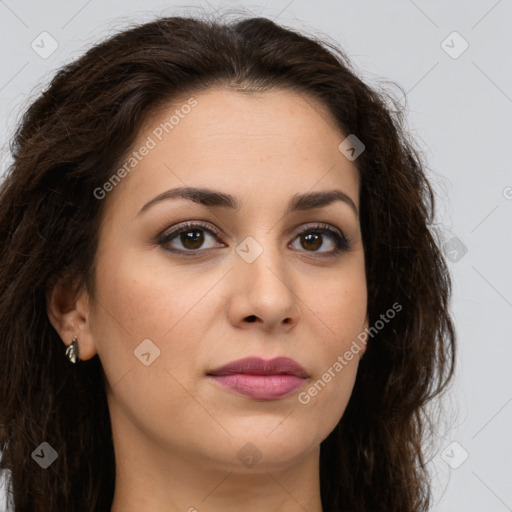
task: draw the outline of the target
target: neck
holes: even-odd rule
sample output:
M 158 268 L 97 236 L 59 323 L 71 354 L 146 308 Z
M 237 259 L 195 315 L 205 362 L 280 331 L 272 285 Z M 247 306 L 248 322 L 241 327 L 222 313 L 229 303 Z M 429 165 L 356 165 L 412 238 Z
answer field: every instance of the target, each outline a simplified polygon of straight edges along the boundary
M 319 461 L 320 449 L 317 447 L 286 466 L 265 462 L 264 456 L 250 468 L 243 464 L 235 457 L 231 463 L 208 459 L 208 455 L 195 453 L 192 449 L 180 447 L 167 448 L 150 441 L 139 432 L 137 436 L 127 428 L 113 430 L 116 459 L 116 484 L 111 512 L 211 512 L 215 511 L 232 512 L 243 510 L 247 512 L 305 512 L 322 512 L 319 476 Z

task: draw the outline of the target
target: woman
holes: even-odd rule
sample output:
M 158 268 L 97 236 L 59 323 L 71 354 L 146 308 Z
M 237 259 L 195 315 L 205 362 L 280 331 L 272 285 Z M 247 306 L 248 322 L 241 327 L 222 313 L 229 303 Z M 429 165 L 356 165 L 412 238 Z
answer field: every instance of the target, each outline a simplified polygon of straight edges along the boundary
M 0 285 L 2 468 L 10 469 L 11 500 L 16 511 L 217 511 L 427 511 L 431 493 L 422 445 L 430 424 L 425 405 L 446 388 L 454 371 L 455 335 L 449 311 L 450 277 L 433 228 L 434 196 L 418 151 L 406 133 L 397 100 L 362 83 L 341 50 L 259 18 L 229 22 L 170 16 L 133 28 L 104 41 L 58 72 L 48 89 L 28 109 L 14 138 L 13 161 L 2 185 L 0 200 L 1 267 Z

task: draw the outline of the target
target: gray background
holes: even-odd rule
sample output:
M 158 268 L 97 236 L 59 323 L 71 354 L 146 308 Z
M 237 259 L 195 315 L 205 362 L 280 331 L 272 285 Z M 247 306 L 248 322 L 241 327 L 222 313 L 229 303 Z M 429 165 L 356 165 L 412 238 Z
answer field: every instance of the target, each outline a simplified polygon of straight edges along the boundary
M 512 512 L 511 430 L 512 418 L 512 378 L 510 373 L 512 316 L 511 228 L 512 204 L 512 175 L 509 157 L 512 107 L 512 69 L 511 0 L 452 1 L 400 0 L 391 1 L 279 0 L 272 2 L 170 2 L 123 0 L 104 2 L 93 0 L 47 2 L 0 0 L 0 116 L 2 173 L 10 161 L 7 144 L 22 109 L 32 101 L 50 79 L 57 68 L 75 58 L 98 39 L 123 28 L 127 22 L 151 20 L 156 14 L 181 14 L 193 5 L 210 12 L 217 9 L 240 8 L 322 37 L 330 37 L 343 47 L 355 63 L 362 77 L 371 83 L 393 80 L 406 90 L 409 128 L 424 151 L 438 196 L 437 221 L 442 229 L 454 282 L 452 308 L 459 340 L 458 368 L 455 382 L 445 400 L 446 412 L 436 434 L 438 444 L 430 449 L 432 478 L 435 486 L 435 512 L 467 511 Z M 31 43 L 42 45 L 40 33 L 47 31 L 59 46 L 45 59 L 32 49 Z M 48 38 L 44 47 L 51 50 Z

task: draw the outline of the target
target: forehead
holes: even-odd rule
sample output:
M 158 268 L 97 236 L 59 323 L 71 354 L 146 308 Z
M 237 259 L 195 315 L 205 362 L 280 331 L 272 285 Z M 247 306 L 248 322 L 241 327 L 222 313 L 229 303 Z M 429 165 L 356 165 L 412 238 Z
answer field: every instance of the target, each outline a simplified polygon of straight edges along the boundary
M 196 94 L 186 95 L 161 108 L 147 119 L 137 137 L 130 154 L 121 165 L 127 170 L 122 181 L 111 194 L 117 208 L 139 209 L 146 201 L 170 188 L 191 186 L 216 188 L 241 198 L 242 203 L 256 201 L 261 205 L 266 201 L 281 204 L 294 194 L 340 187 L 358 206 L 359 174 L 356 166 L 341 153 L 338 146 L 345 138 L 328 109 L 314 98 L 283 89 L 254 93 L 241 92 L 218 88 Z

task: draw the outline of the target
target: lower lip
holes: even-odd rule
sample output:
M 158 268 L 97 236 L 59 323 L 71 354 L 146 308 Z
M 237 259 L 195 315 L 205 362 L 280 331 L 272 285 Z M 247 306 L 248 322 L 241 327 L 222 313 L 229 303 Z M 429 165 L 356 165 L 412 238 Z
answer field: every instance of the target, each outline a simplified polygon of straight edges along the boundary
M 265 375 L 243 374 L 230 374 L 221 376 L 211 376 L 212 379 L 220 385 L 235 392 L 255 399 L 270 400 L 280 398 L 288 395 L 302 386 L 306 379 L 291 375 Z

